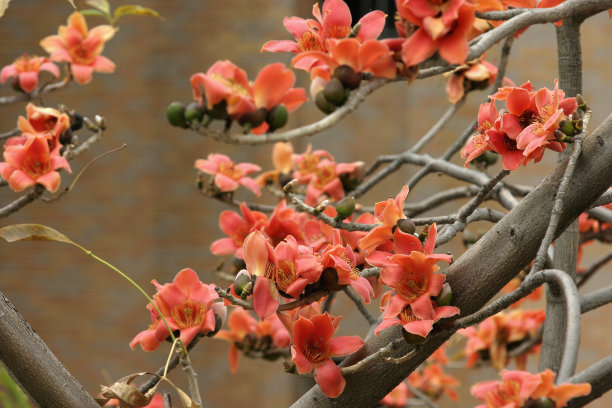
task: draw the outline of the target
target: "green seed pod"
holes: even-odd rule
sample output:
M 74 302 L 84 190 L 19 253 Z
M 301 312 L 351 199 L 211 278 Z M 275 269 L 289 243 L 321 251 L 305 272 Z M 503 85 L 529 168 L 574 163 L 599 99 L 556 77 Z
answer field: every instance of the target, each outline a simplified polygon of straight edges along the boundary
M 486 167 L 490 166 L 496 163 L 499 155 L 493 152 L 485 151 L 480 155 L 478 156 L 474 159 L 474 162 L 483 164 Z
M 169 122 L 172 126 L 181 127 L 186 127 L 185 110 L 186 110 L 185 106 L 180 102 L 176 101 L 169 104 L 166 112 L 167 118 Z
M 199 123 L 203 119 L 205 111 L 197 102 L 191 102 L 185 109 L 184 114 L 184 118 L 187 123 Z
M 343 219 L 348 217 L 354 213 L 355 207 L 355 201 L 354 197 L 345 197 L 339 201 L 334 204 L 339 217 Z
M 335 105 L 340 106 L 344 104 L 346 100 L 346 96 L 345 89 L 341 81 L 337 78 L 332 78 L 325 87 L 322 92 L 326 100 Z
M 276 106 L 269 111 L 267 115 L 266 120 L 270 127 L 270 132 L 280 128 L 286 125 L 288 120 L 288 112 L 284 104 L 281 104 Z
M 361 80 L 361 73 L 355 72 L 350 66 L 346 65 L 341 65 L 336 68 L 333 76 L 339 79 L 345 87 L 352 90 L 358 88 L 360 84 Z
M 316 95 L 315 99 L 315 103 L 316 105 L 323 113 L 328 114 L 332 113 L 336 108 L 336 106 L 327 100 L 324 95 L 323 90 Z

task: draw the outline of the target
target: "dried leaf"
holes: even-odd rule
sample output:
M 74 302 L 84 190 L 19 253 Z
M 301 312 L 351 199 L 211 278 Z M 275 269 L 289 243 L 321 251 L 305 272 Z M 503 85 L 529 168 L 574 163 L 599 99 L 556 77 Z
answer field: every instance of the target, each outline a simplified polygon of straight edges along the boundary
M 4 13 L 7 8 L 10 1 L 11 0 L 0 0 L 0 17 L 2 17 Z
M 54 241 L 63 242 L 78 246 L 66 236 L 52 228 L 39 224 L 17 224 L 0 228 L 0 237 L 4 238 L 7 242 L 26 241 Z
M 151 402 L 152 396 L 148 394 L 146 395 L 142 394 L 136 387 L 130 384 L 132 380 L 140 376 L 147 375 L 156 375 L 146 372 L 141 372 L 129 375 L 118 380 L 112 385 L 110 387 L 102 385 L 101 387 L 103 396 L 109 399 L 118 399 L 120 403 L 120 408 L 137 408 L 146 406 Z
M 184 408 L 200 408 L 188 395 L 187 393 L 186 393 L 166 378 L 164 378 L 164 379 L 167 383 L 171 385 L 178 394 Z

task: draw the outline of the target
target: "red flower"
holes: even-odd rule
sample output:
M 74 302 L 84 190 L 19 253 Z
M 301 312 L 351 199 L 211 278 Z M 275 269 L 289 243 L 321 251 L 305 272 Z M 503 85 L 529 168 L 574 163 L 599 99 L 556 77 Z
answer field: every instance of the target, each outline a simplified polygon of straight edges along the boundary
M 460 385 L 460 382 L 454 376 L 445 374 L 441 365 L 437 363 L 428 363 L 424 368 L 415 371 L 410 374 L 408 378 L 408 381 L 412 387 L 420 390 L 435 401 L 445 394 L 453 401 L 458 401 L 459 397 L 457 393 L 454 389 Z
M 277 288 L 291 297 L 298 298 L 308 284 L 314 283 L 318 281 L 323 268 L 317 257 L 309 247 L 299 245 L 293 236 L 287 236 L 284 241 L 279 243 L 274 250 L 277 258 L 277 266 L 274 277 Z
M 18 128 L 24 133 L 42 135 L 47 139 L 51 153 L 58 154 L 61 147 L 59 140 L 61 135 L 70 128 L 70 120 L 68 115 L 52 108 L 39 107 L 29 102 L 26 108 L 27 117 L 18 116 Z M 25 142 L 26 137 L 21 137 L 11 138 L 15 141 L 20 140 L 20 145 Z
M 497 76 L 497 67 L 483 59 L 476 60 L 478 61 L 459 66 L 448 75 L 448 80 L 446 84 L 446 91 L 450 102 L 454 104 L 460 101 L 464 96 L 466 92 L 474 88 L 480 89 L 489 85 L 493 84 Z
M 81 85 L 90 82 L 93 72 L 113 73 L 116 65 L 107 58 L 100 55 L 104 47 L 104 43 L 114 36 L 116 29 L 109 25 L 101 25 L 88 30 L 87 24 L 83 15 L 76 11 L 68 17 L 68 26 L 59 26 L 58 35 L 49 36 L 41 40 L 40 44 L 50 55 L 50 60 L 58 62 L 69 62 L 71 71 L 76 81 Z
M 221 212 L 219 220 L 219 225 L 221 229 L 228 237 L 217 240 L 212 243 L 210 249 L 213 254 L 218 255 L 234 255 L 238 258 L 243 259 L 242 249 L 244 240 L 248 234 L 255 230 L 264 228 L 268 221 L 267 216 L 263 213 L 256 211 L 251 211 L 243 201 L 240 206 L 242 217 L 233 211 L 228 210 Z
M 327 312 L 322 315 L 316 315 L 309 318 L 301 316 L 292 325 L 292 336 L 293 344 L 291 348 L 292 360 L 296 365 L 298 373 L 302 374 L 314 371 L 314 378 L 324 394 L 331 398 L 336 398 L 341 394 L 345 386 L 345 381 L 338 366 L 332 361 L 331 357 L 349 354 L 358 350 L 364 343 L 362 339 L 357 336 L 344 336 L 333 338 L 332 337 L 339 323 L 340 317 L 332 317 Z
M 180 271 L 175 277 L 172 283 L 168 283 L 162 286 L 155 280 L 151 281 L 159 291 L 154 295 L 153 300 L 160 310 L 172 330 L 179 330 L 181 340 L 186 347 L 198 333 L 206 334 L 215 330 L 217 325 L 216 319 L 224 321 L 227 313 L 226 308 L 221 302 L 217 302 L 219 297 L 213 284 L 207 285 L 202 283 L 192 269 L 187 268 Z M 167 328 L 159 316 L 156 309 L 150 304 L 146 306 L 152 314 L 152 323 L 148 329 L 138 333 L 130 343 L 131 349 L 140 344 L 143 350 L 148 351 L 155 350 L 169 335 Z
M 205 159 L 197 159 L 194 166 L 199 170 L 203 172 L 214 176 L 215 184 L 221 192 L 227 192 L 236 190 L 240 184 L 250 190 L 258 197 L 261 193 L 258 184 L 251 178 L 245 175 L 262 170 L 259 166 L 251 163 L 240 163 L 236 164 L 227 156 L 222 154 L 212 153 Z
M 493 147 L 490 145 L 488 133 L 490 131 L 496 131 L 494 125 L 499 117 L 494 101 L 480 105 L 478 116 L 478 127 L 474 135 L 470 139 L 461 151 L 461 157 L 466 159 L 465 167 L 473 160 L 484 152 L 493 150 Z
M 13 63 L 2 68 L 0 75 L 0 83 L 5 83 L 9 78 L 14 78 L 15 83 L 19 85 L 19 88 L 25 92 L 30 93 L 35 89 L 38 84 L 38 78 L 40 71 L 45 71 L 50 72 L 56 79 L 59 75 L 59 68 L 46 57 L 30 56 L 27 54 L 24 55 L 16 59 Z
M 287 330 L 276 315 L 274 314 L 262 321 L 258 321 L 247 311 L 237 306 L 229 315 L 228 320 L 229 330 L 220 330 L 215 337 L 232 343 L 230 347 L 229 354 L 230 369 L 234 375 L 237 371 L 239 356 L 241 350 L 247 351 L 266 351 L 272 346 L 279 348 L 288 347 L 290 343 L 290 337 Z
M 313 7 L 313 15 L 317 20 L 309 19 L 305 20 L 298 17 L 285 17 L 283 21 L 284 26 L 295 39 L 295 41 L 286 40 L 276 41 L 269 41 L 262 46 L 262 51 L 298 53 L 315 50 L 324 52 L 328 50 L 328 39 L 347 37 L 351 30 L 352 17 L 348 6 L 341 0 L 325 0 L 322 7 L 322 14 L 317 3 Z M 386 15 L 382 11 L 376 10 L 365 15 L 359 21 L 360 29 L 356 38 L 361 42 L 376 39 L 384 28 Z M 310 58 L 304 58 L 297 64 L 293 64 L 297 68 L 304 69 L 309 71 L 317 60 Z
M 562 384 L 555 387 L 554 382 L 555 373 L 548 369 L 541 373 L 535 374 L 520 370 L 502 371 L 502 381 L 487 381 L 478 383 L 471 387 L 471 394 L 486 403 L 479 405 L 475 408 L 520 408 L 527 405 L 529 400 L 536 400 L 540 398 L 545 398 L 553 401 L 554 406 L 558 408 L 567 406 L 568 401 L 576 397 L 589 395 L 591 391 L 591 385 L 587 383 L 577 384 Z
M 253 309 L 257 315 L 262 320 L 270 316 L 275 313 L 280 303 L 280 297 L 274 280 L 278 264 L 275 252 L 261 231 L 255 230 L 245 238 L 243 246 L 243 253 L 248 273 L 252 276 L 256 276 L 255 284 L 253 290 Z
M 14 191 L 21 191 L 28 187 L 38 184 L 42 185 L 51 192 L 55 192 L 58 188 L 60 184 L 60 174 L 57 170 L 62 168 L 71 172 L 68 162 L 56 152 L 49 151 L 49 144 L 44 135 L 23 133 L 22 144 L 14 143 L 6 146 L 3 154 L 5 162 L 0 162 L 0 176 L 6 180 Z

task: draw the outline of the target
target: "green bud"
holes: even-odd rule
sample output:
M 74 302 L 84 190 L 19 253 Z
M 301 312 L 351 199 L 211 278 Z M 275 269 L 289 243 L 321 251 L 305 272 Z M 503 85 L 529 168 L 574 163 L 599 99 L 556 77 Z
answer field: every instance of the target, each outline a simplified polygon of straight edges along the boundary
M 342 219 L 346 218 L 353 214 L 355 207 L 355 201 L 354 197 L 345 197 L 339 201 L 334 204 L 339 217 Z
M 325 87 L 322 92 L 326 100 L 335 105 L 339 106 L 343 105 L 346 100 L 345 89 L 341 81 L 337 78 L 332 78 Z
M 169 104 L 167 108 L 166 115 L 169 122 L 172 126 L 181 127 L 186 127 L 187 123 L 185 117 L 185 111 L 186 109 L 183 103 L 176 101 Z
M 405 218 L 407 219 L 399 219 L 396 224 L 397 228 L 399 228 L 401 232 L 408 234 L 413 234 L 416 230 L 416 226 L 414 222 L 409 218 Z
M 588 108 L 581 94 L 577 94 L 576 97 L 576 101 L 579 109 L 586 111 Z
M 572 120 L 562 120 L 559 124 L 559 130 L 568 136 L 574 136 L 577 132 Z
M 474 160 L 475 162 L 483 164 L 486 167 L 490 166 L 496 163 L 498 158 L 498 154 L 488 151 L 484 151 L 481 155 L 477 156 Z
M 324 93 L 325 92 L 321 91 L 316 95 L 315 99 L 315 103 L 316 105 L 323 113 L 328 114 L 332 113 L 336 108 L 336 106 L 330 102 L 325 98 Z
M 198 123 L 202 121 L 205 112 L 203 108 L 196 102 L 191 102 L 185 109 L 184 114 L 184 118 L 187 124 L 194 123 Z
M 451 304 L 452 300 L 452 290 L 449 284 L 448 283 L 444 283 L 442 287 L 442 289 L 438 295 L 435 299 L 437 306 L 448 306 Z
M 281 104 L 276 106 L 269 111 L 267 115 L 266 120 L 270 127 L 270 132 L 280 128 L 286 125 L 288 120 L 288 112 L 284 104 Z
M 576 129 L 577 133 L 582 132 L 584 125 L 583 119 L 577 119 L 579 120 L 573 121 L 573 122 L 575 129 Z
M 425 342 L 426 338 L 416 334 L 410 333 L 403 329 L 402 334 L 407 343 L 416 345 L 417 344 L 421 344 Z
M 227 102 L 224 100 L 212 106 L 212 109 L 206 111 L 211 118 L 223 120 L 228 118 L 227 107 Z
M 234 283 L 234 289 L 235 293 L 244 299 L 252 292 L 253 284 L 251 275 L 245 270 L 241 270 L 235 278 Z
M 255 111 L 246 113 L 239 118 L 238 122 L 247 132 L 254 128 L 259 126 L 266 120 L 267 112 L 266 108 L 260 108 Z
M 336 68 L 334 72 L 333 76 L 339 79 L 345 87 L 352 90 L 358 88 L 360 84 L 361 80 L 361 73 L 355 72 L 350 66 L 346 65 L 341 65 Z

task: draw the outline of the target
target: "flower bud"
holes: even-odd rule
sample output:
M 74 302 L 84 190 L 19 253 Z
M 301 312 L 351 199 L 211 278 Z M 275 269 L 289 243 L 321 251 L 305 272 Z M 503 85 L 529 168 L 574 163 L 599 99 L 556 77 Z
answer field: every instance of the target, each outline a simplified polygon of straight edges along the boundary
M 324 95 L 323 90 L 316 95 L 315 99 L 315 103 L 316 105 L 323 113 L 328 114 L 332 113 L 336 108 L 336 106 L 327 100 Z
M 581 94 L 577 94 L 576 97 L 576 101 L 579 109 L 586 111 L 588 108 Z
M 565 134 L 566 135 L 570 136 L 574 136 L 577 132 L 572 120 L 562 120 L 559 124 L 559 130 Z
M 575 128 L 578 133 L 581 132 L 582 132 L 584 125 L 583 119 L 578 119 L 573 123 Z
M 323 270 L 321 274 L 321 278 L 320 279 L 324 287 L 332 291 L 341 290 L 342 286 L 338 284 L 338 274 L 335 268 L 328 267 Z
M 172 126 L 179 127 L 186 127 L 187 123 L 185 117 L 185 113 L 186 107 L 180 102 L 176 101 L 169 104 L 167 108 L 166 115 L 169 122 Z
M 240 297 L 244 299 L 251 294 L 253 286 L 252 277 L 247 271 L 243 269 L 239 272 L 235 278 L 234 283 L 234 290 Z
M 191 102 L 185 109 L 184 114 L 184 118 L 187 124 L 192 124 L 192 123 L 196 124 L 202 121 L 205 112 L 203 108 L 196 102 Z
M 338 214 L 339 218 L 343 219 L 348 217 L 352 215 L 355 209 L 355 201 L 354 197 L 346 197 L 338 201 L 334 205 Z
M 488 151 L 484 151 L 481 155 L 477 156 L 474 160 L 474 162 L 480 163 L 487 167 L 496 163 L 498 158 L 498 154 Z
M 451 304 L 452 300 L 452 290 L 449 284 L 448 283 L 444 283 L 440 292 L 436 298 L 435 299 L 437 306 L 448 306 Z
M 344 87 L 341 81 L 337 78 L 332 78 L 328 83 L 323 90 L 323 94 L 326 100 L 333 104 L 337 106 L 343 105 L 346 100 L 346 96 Z
M 83 125 L 83 116 L 77 113 L 73 113 L 70 117 L 70 124 L 71 122 L 70 129 L 73 131 L 77 131 L 81 129 Z
M 238 123 L 244 128 L 246 132 L 250 131 L 250 130 L 259 126 L 266 120 L 267 112 L 266 108 L 259 108 L 257 110 L 243 114 L 238 120 Z
M 358 88 L 360 84 L 361 80 L 361 73 L 355 72 L 350 66 L 346 65 L 339 65 L 335 70 L 333 76 L 339 79 L 345 87 L 352 90 Z
M 416 226 L 414 222 L 409 218 L 405 218 L 407 219 L 399 219 L 396 224 L 400 231 L 409 234 L 413 234 L 416 230 Z
M 288 112 L 284 104 L 281 104 L 276 106 L 269 111 L 267 115 L 266 120 L 270 127 L 270 132 L 285 126 L 288 120 Z

